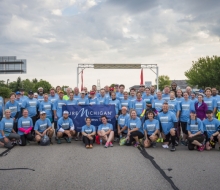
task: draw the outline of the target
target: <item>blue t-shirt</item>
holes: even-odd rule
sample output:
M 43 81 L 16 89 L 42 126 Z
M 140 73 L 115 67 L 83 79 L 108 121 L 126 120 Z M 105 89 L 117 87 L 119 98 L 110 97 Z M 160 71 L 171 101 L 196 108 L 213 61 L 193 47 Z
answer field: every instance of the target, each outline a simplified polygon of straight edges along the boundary
M 117 116 L 120 109 L 121 111 L 121 105 L 120 100 L 117 99 L 113 100 L 112 100 L 113 99 L 109 100 L 109 105 L 115 105 L 115 110 Z
M 86 125 L 85 124 L 82 128 L 81 132 L 85 132 L 86 134 L 90 134 L 94 132 L 96 132 L 96 130 L 95 126 L 91 125 L 90 126 Z
M 22 103 L 22 108 L 24 108 L 28 110 L 28 116 L 31 117 L 35 116 L 37 115 L 37 111 L 39 107 L 39 101 L 37 99 L 33 98 L 34 99 L 26 98 Z
M 128 99 L 132 102 L 136 100 L 137 99 L 136 96 L 129 96 Z
M 208 110 L 213 110 L 211 111 L 215 110 L 213 109 L 217 107 L 217 103 L 216 99 L 211 96 L 212 97 L 207 98 L 209 97 L 204 97 L 204 102 L 207 104 Z
M 202 122 L 198 117 L 197 120 L 189 120 L 187 123 L 187 131 L 189 131 L 193 134 L 196 134 L 199 130 L 202 134 L 204 133 L 203 124 Z
M 69 118 L 65 119 L 62 117 L 58 120 L 57 127 L 57 131 L 61 128 L 65 130 L 70 130 L 70 128 L 74 126 L 72 119 L 68 117 Z
M 146 102 L 144 103 L 151 104 L 152 104 L 154 99 L 155 98 L 151 95 L 146 95 L 146 94 L 142 96 L 142 99 Z
M 121 101 L 121 107 L 126 107 L 128 111 L 132 108 L 132 103 L 128 98 L 127 100 L 123 99 Z
M 157 130 L 159 130 L 159 121 L 155 119 L 154 118 L 151 122 L 149 119 L 145 121 L 144 126 L 144 130 L 148 133 L 146 134 L 151 135 Z
M 99 102 L 97 97 L 93 97 L 95 98 L 90 98 L 89 100 L 89 104 L 92 105 L 99 105 Z
M 219 120 L 218 120 L 214 118 L 210 121 L 207 119 L 203 120 L 203 123 L 204 131 L 208 132 L 207 133 L 209 139 L 211 136 L 211 135 L 220 130 L 219 125 L 220 127 L 220 123 Z
M 144 109 L 145 111 L 146 107 L 146 103 L 142 100 L 141 101 L 135 100 L 134 102 L 133 100 L 132 107 L 132 108 L 136 110 L 137 114 L 137 116 L 140 116 Z
M 47 118 L 44 119 L 46 120 L 38 119 L 35 124 L 34 129 L 35 130 L 41 133 L 43 133 L 47 128 L 52 126 L 52 125 L 49 119 Z
M 187 101 L 184 99 L 180 104 L 181 113 L 180 116 L 180 121 L 182 122 L 186 122 L 188 121 L 190 116 L 190 112 L 191 110 L 195 111 L 195 107 L 193 102 L 189 99 Z
M 25 130 L 29 128 L 29 127 L 33 127 L 33 122 L 31 118 L 30 117 L 26 117 L 25 119 L 25 117 L 21 117 L 20 119 L 19 117 L 18 124 L 18 129 L 20 128 L 24 128 Z M 22 131 L 18 130 L 18 133 L 19 135 L 23 135 L 24 133 Z
M 22 96 L 21 94 L 20 98 L 22 101 L 26 100 L 28 97 L 25 95 Z
M 139 131 L 143 134 L 144 134 L 142 125 L 141 121 L 139 117 L 135 117 L 137 118 L 135 119 L 130 118 L 127 123 L 127 126 L 129 130 L 131 130 L 135 128 L 138 128 L 138 132 Z
M 214 95 L 216 96 L 212 96 L 213 98 L 217 100 L 219 97 L 220 99 L 220 96 L 218 95 Z
M 216 99 L 217 106 L 217 110 L 220 111 L 220 97 L 219 95 Z
M 3 118 L 0 123 L 0 131 L 4 131 L 5 135 L 6 136 L 10 136 L 8 135 L 12 132 L 13 128 L 14 120 L 12 118 L 6 119 L 8 118 Z M 3 138 L 2 135 L 1 133 L 1 138 Z
M 21 107 L 22 105 L 22 99 L 15 99 L 15 101 L 19 104 L 20 110 L 18 117 L 18 118 L 22 117 Z
M 58 99 L 60 98 L 55 95 L 53 96 L 50 95 L 48 98 L 48 100 L 52 102 L 53 105 L 54 103 L 57 99 Z
M 42 96 L 40 95 L 38 95 L 38 98 L 37 98 L 39 102 L 45 101 L 44 100 L 43 94 Z
M 119 92 L 116 96 L 116 97 L 120 102 L 123 98 L 124 100 L 124 94 Z
M 121 129 L 126 126 L 127 126 L 127 123 L 130 117 L 129 114 L 124 114 L 126 115 L 121 114 L 120 116 L 119 114 L 118 120 L 118 124 Z M 122 132 L 127 133 L 127 129 Z
M 179 103 L 183 101 L 185 99 L 182 97 L 178 98 L 180 97 L 176 97 L 176 99 Z
M 167 135 L 170 131 L 170 129 L 174 127 L 174 122 L 178 122 L 177 121 L 176 115 L 172 112 L 169 111 L 165 113 L 164 112 L 160 112 L 158 115 L 159 122 L 161 123 L 162 129 L 164 134 Z
M 52 110 L 53 106 L 52 102 L 48 101 L 47 102 L 43 101 L 40 103 L 39 110 L 40 111 L 45 111 L 46 113 L 46 117 L 51 118 L 52 118 L 53 113 Z
M 74 98 L 76 101 L 81 98 L 80 94 L 76 95 L 74 93 Z
M 58 119 L 62 117 L 62 107 L 63 105 L 67 105 L 67 101 L 62 99 L 61 101 L 61 99 L 57 99 L 54 103 L 53 108 L 53 110 L 56 110 L 56 114 L 58 118 Z
M 105 97 L 100 96 L 98 99 L 98 100 L 101 106 L 102 105 L 106 105 L 108 102 L 106 97 L 104 96 Z
M 166 101 L 167 102 L 168 102 L 170 98 L 170 94 L 162 94 L 162 99 Z
M 198 101 L 198 99 L 197 98 L 191 99 L 191 98 L 189 99 L 193 102 L 194 106 Z
M 84 97 L 86 98 L 79 98 L 77 101 L 77 105 L 89 105 L 89 102 L 88 98 Z
M 112 132 L 113 128 L 112 124 L 108 123 L 105 124 L 100 124 L 98 127 L 98 131 L 104 130 L 106 132 L 109 130 L 111 130 Z
M 17 112 L 20 112 L 20 107 L 17 101 L 13 101 L 15 102 L 13 103 L 10 101 L 8 101 L 5 105 L 5 109 L 9 109 L 11 112 L 11 117 L 14 118 Z
M 179 110 L 180 112 L 180 106 L 179 102 L 175 99 L 173 100 L 169 100 L 168 103 L 169 107 L 169 111 L 173 112 L 175 115 Z
M 71 100 L 69 99 L 65 102 L 67 102 L 67 105 L 77 105 L 78 100 L 75 99 Z
M 160 99 L 156 99 L 153 101 L 152 108 L 155 108 L 158 112 L 162 111 L 163 103 L 166 101 L 162 99 L 158 100 Z

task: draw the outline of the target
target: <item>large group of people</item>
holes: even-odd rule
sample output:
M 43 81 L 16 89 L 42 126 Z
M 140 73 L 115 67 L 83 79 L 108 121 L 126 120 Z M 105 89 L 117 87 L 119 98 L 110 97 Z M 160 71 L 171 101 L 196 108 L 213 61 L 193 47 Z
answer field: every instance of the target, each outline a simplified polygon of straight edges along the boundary
M 165 86 L 163 90 L 155 92 L 155 86 L 147 87 L 141 84 L 138 90 L 131 88 L 129 92 L 125 91 L 125 87 L 123 84 L 112 87 L 106 86 L 98 92 L 95 84 L 89 92 L 85 86 L 81 92 L 76 86 L 73 90 L 70 88 L 66 88 L 66 96 L 59 85 L 55 88 L 51 88 L 49 94 L 44 92 L 42 87 L 38 88 L 38 92 L 28 91 L 28 96 L 25 96 L 24 88 L 14 93 L 10 94 L 9 101 L 4 104 L 4 100 L 0 96 L 0 145 L 10 148 L 16 144 L 23 146 L 27 145 L 31 141 L 40 142 L 43 137 L 47 134 L 52 144 L 52 137 L 55 136 L 57 144 L 61 144 L 63 138 L 69 143 L 75 138 L 75 140 L 82 140 L 86 148 L 93 148 L 93 143 L 99 138 L 99 143 L 103 144 L 105 148 L 112 147 L 114 142 L 123 138 L 127 140 L 124 145 L 138 147 L 142 144 L 145 148 L 156 147 L 157 142 L 162 142 L 162 147 L 175 151 L 180 142 L 190 150 L 194 150 L 203 151 L 204 149 L 210 150 L 218 144 L 220 149 L 220 120 L 220 97 L 217 92 L 216 88 L 205 88 L 204 93 L 194 93 L 189 85 L 184 91 L 177 88 L 176 83 L 172 83 L 171 86 Z M 91 118 L 87 117 L 80 133 L 76 132 L 73 120 L 69 116 L 69 112 L 61 109 L 63 105 L 115 105 L 116 122 L 115 126 L 109 123 L 106 115 L 101 116 L 101 123 L 98 127 L 91 124 Z

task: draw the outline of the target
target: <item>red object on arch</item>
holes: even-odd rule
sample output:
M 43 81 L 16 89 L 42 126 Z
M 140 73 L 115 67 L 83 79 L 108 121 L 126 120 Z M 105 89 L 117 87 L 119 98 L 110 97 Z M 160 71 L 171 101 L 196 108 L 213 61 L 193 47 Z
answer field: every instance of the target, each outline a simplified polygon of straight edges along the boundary
M 143 85 L 143 67 L 141 70 L 140 81 L 140 85 Z

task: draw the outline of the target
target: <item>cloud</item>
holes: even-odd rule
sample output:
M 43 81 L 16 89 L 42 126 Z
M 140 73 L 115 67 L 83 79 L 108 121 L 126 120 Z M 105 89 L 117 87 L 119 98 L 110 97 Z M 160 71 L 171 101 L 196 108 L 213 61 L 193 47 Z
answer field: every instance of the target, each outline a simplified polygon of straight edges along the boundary
M 61 16 L 62 15 L 62 11 L 59 9 L 55 9 L 50 12 L 54 15 Z

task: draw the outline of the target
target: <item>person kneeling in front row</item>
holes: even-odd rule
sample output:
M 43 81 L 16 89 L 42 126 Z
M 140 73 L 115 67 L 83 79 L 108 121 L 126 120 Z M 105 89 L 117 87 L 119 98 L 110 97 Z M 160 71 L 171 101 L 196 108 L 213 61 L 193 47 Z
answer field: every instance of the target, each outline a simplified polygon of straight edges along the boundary
M 112 124 L 108 123 L 107 122 L 107 118 L 106 116 L 102 116 L 101 118 L 102 124 L 101 123 L 98 127 L 98 134 L 101 139 L 105 142 L 106 142 L 105 147 L 106 148 L 110 147 L 108 146 L 113 147 L 113 144 L 112 143 L 114 139 L 114 133 Z
M 144 129 L 145 137 L 144 146 L 145 148 L 149 148 L 151 145 L 154 149 L 156 146 L 156 142 L 159 136 L 159 121 L 153 118 L 155 117 L 154 112 L 150 110 L 147 114 L 148 118 L 149 119 L 145 121 L 144 125 Z
M 40 119 L 37 120 L 34 127 L 35 133 L 35 138 L 36 142 L 40 142 L 42 137 L 45 135 L 47 135 L 49 137 L 51 145 L 52 143 L 51 138 L 52 138 L 54 131 L 52 128 L 52 123 L 51 125 L 50 119 L 46 118 L 46 113 L 45 111 L 41 111 L 40 114 Z
M 95 126 L 91 125 L 91 120 L 88 116 L 86 119 L 86 126 L 85 124 L 82 128 L 82 132 L 81 130 L 83 137 L 83 142 L 85 143 L 85 147 L 88 148 L 93 148 L 93 145 L 95 138 L 94 139 L 96 132 Z
M 75 134 L 74 125 L 72 119 L 67 116 L 69 116 L 69 112 L 68 111 L 64 111 L 63 113 L 63 117 L 62 117 L 58 120 L 57 127 L 57 138 L 58 136 L 57 144 L 61 144 L 61 142 L 60 138 L 64 137 L 67 142 L 70 143 L 72 138 Z

